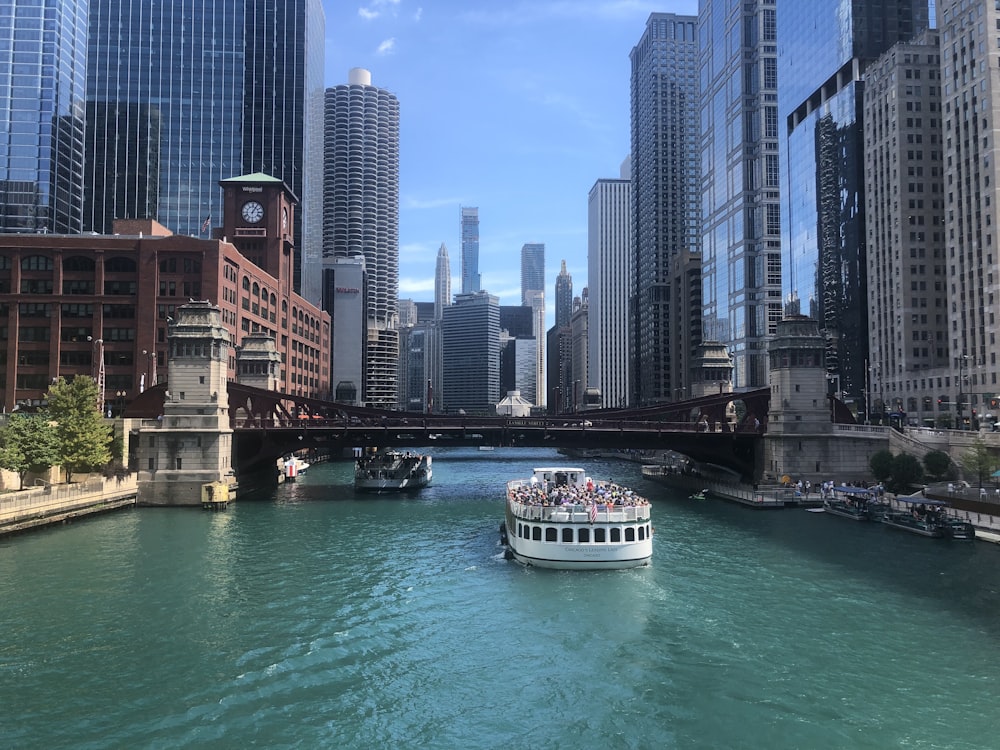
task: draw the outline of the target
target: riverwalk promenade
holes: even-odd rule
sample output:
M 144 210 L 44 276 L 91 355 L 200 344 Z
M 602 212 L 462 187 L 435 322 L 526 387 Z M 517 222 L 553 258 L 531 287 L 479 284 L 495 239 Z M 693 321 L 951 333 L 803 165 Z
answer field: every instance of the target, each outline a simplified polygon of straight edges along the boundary
M 134 506 L 136 502 L 136 476 L 132 474 L 121 479 L 115 478 L 91 477 L 82 482 L 54 485 L 48 483 L 20 491 L 11 491 L 0 494 L 0 536 L 19 532 L 46 525 L 67 523 L 77 518 Z

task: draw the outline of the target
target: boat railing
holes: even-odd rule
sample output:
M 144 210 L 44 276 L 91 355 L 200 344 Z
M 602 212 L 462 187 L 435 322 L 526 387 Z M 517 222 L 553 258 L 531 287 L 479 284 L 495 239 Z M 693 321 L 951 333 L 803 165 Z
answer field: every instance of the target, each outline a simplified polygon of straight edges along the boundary
M 649 504 L 633 505 L 606 505 L 598 504 L 596 516 L 592 517 L 591 510 L 593 506 L 581 504 L 571 505 L 548 505 L 528 504 L 511 499 L 510 506 L 515 516 L 525 520 L 544 521 L 558 523 L 608 523 L 645 521 L 650 519 L 650 508 Z

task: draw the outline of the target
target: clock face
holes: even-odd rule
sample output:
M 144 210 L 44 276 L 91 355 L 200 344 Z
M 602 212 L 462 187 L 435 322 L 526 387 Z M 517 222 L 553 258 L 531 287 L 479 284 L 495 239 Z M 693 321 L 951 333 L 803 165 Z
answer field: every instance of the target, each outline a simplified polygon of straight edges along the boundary
M 241 213 L 244 220 L 250 223 L 257 223 L 262 219 L 264 212 L 263 207 L 259 202 L 253 201 L 249 201 L 243 204 Z

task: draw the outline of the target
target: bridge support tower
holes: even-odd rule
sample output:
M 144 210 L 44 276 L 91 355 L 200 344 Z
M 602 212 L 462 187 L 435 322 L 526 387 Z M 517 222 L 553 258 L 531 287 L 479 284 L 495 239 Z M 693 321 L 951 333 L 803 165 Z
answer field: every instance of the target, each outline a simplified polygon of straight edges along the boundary
M 233 474 L 231 462 L 233 432 L 230 426 L 227 375 L 231 344 L 230 334 L 222 324 L 220 309 L 205 300 L 179 306 L 168 333 L 168 386 L 162 414 L 154 425 L 140 427 L 138 434 L 138 488 L 137 501 L 139 505 L 201 506 L 203 486 L 210 484 L 228 483 Z

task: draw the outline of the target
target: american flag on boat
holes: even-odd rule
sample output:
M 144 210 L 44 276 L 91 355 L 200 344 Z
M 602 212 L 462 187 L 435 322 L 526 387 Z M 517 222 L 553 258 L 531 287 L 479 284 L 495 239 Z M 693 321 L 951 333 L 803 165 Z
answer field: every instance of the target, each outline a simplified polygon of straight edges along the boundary
M 590 522 L 593 523 L 596 521 L 598 512 L 598 504 L 594 503 L 590 505 Z

